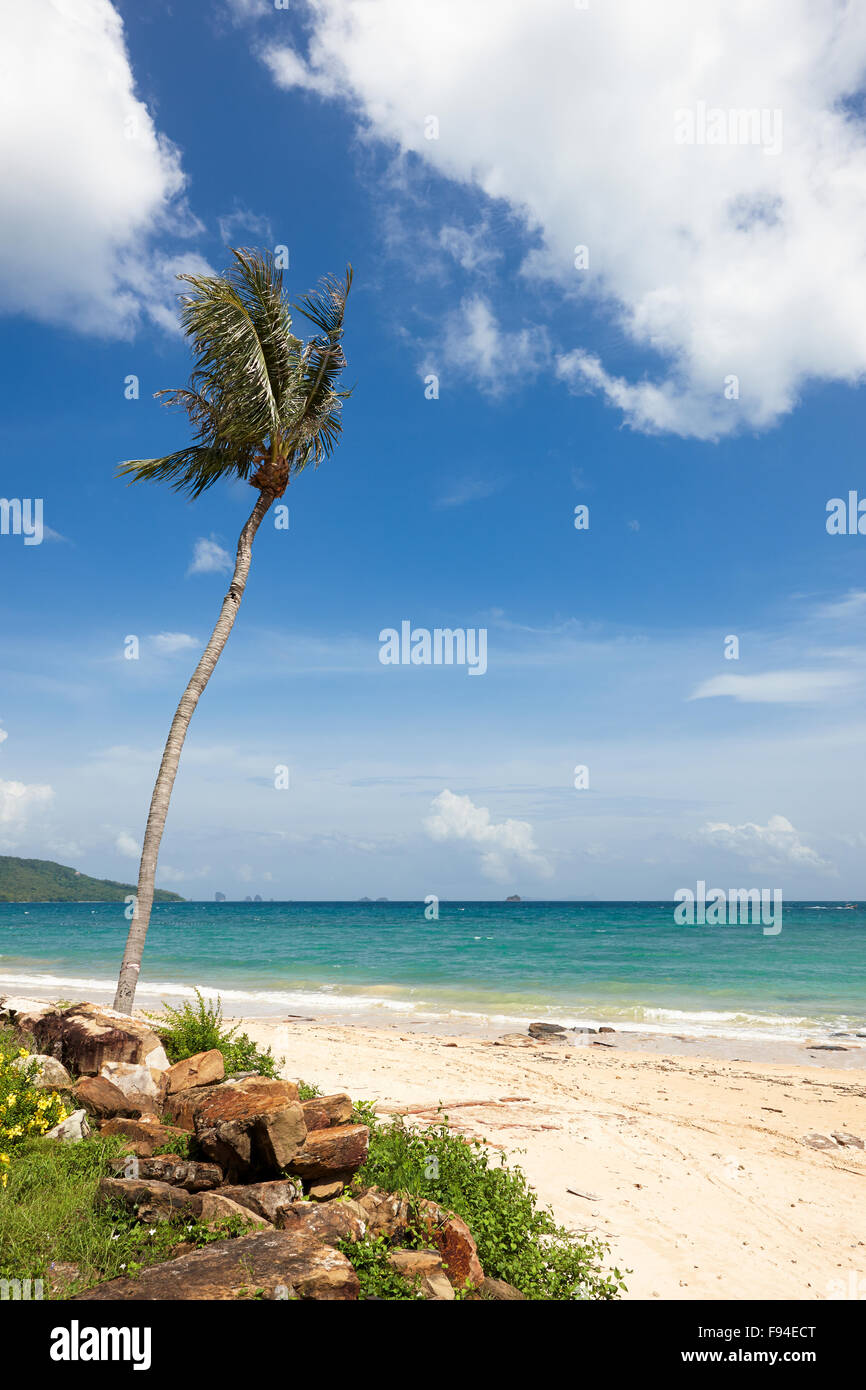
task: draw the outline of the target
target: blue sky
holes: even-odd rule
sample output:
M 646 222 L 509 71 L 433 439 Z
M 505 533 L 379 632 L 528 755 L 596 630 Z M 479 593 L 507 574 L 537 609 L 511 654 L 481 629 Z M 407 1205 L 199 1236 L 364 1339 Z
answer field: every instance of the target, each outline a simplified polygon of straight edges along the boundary
M 677 0 L 646 11 L 626 0 L 589 16 L 548 0 L 536 7 L 480 0 L 475 11 L 444 0 L 433 17 L 417 0 L 319 0 L 283 11 L 254 0 L 199 4 L 45 0 L 3 20 L 16 63 L 18 123 L 1 148 L 10 205 L 0 221 L 3 496 L 44 499 L 43 544 L 1 535 L 0 851 L 67 861 L 89 873 L 130 880 L 167 725 L 227 586 L 223 562 L 254 499 L 247 485 L 216 488 L 193 504 L 160 487 L 128 488 L 113 476 L 118 460 L 160 454 L 186 439 L 184 418 L 160 407 L 152 392 L 185 381 L 190 361 L 174 317 L 174 272 L 227 263 L 226 243 L 289 247 L 292 296 L 353 262 L 346 346 L 353 392 L 336 456 L 291 486 L 289 531 L 263 526 L 239 622 L 191 727 L 166 831 L 158 883 L 190 897 L 505 897 L 666 897 L 701 878 L 726 886 L 781 886 L 788 897 L 862 897 L 866 537 L 827 535 L 827 500 L 866 486 L 861 457 L 866 308 L 857 236 L 866 200 L 866 141 L 854 103 L 866 60 L 866 28 L 853 12 L 769 3 L 759 25 L 787 25 L 790 48 L 771 59 L 749 6 L 708 4 L 701 28 Z M 407 619 L 420 628 L 487 629 L 488 671 L 475 680 L 462 667 L 382 666 L 378 633 Z M 782 111 L 784 147 L 675 145 L 672 110 L 701 103 Z M 576 505 L 589 506 L 589 530 L 574 529 Z M 126 636 L 139 637 L 140 659 L 124 659 Z M 274 788 L 276 766 L 290 767 L 289 789 Z M 575 765 L 589 767 L 589 788 L 574 788 Z M 424 398 L 428 374 L 439 376 L 439 399 Z M 575 245 L 588 245 L 589 267 L 574 267 Z M 739 637 L 739 660 L 724 657 L 727 635 Z M 128 375 L 139 378 L 139 399 L 124 398 Z

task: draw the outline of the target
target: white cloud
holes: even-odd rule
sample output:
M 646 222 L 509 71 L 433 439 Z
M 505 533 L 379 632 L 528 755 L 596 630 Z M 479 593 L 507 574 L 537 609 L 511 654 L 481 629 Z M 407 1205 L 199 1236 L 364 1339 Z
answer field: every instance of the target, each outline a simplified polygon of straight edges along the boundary
M 490 229 L 486 222 L 475 228 L 469 228 L 449 224 L 443 225 L 439 233 L 439 245 L 467 272 L 485 272 L 498 260 L 502 258 L 503 252 L 492 243 Z
M 221 215 L 217 218 L 220 236 L 227 245 L 247 245 L 250 239 L 256 242 L 270 242 L 272 235 L 271 220 L 265 215 L 259 215 L 244 207 L 236 205 L 232 211 Z
M 722 822 L 708 824 L 699 832 L 702 839 L 717 847 L 748 858 L 757 863 L 769 865 L 788 865 L 801 868 L 824 869 L 831 867 L 828 862 L 803 843 L 798 832 L 787 818 L 780 815 L 772 815 L 765 826 L 747 822 L 738 826 Z
M 453 377 L 468 380 L 493 395 L 501 394 L 519 378 L 525 380 L 537 373 L 550 355 L 546 331 L 536 327 L 525 327 L 511 331 L 502 329 L 487 300 L 480 295 L 465 298 L 458 309 L 445 316 L 443 338 L 435 351 L 431 350 L 422 369 L 422 375 L 452 369 Z
M 169 655 L 182 651 L 198 648 L 199 644 L 195 638 L 185 633 L 164 632 L 154 635 L 151 639 L 152 644 L 160 654 Z
M 866 591 L 850 590 L 847 594 L 840 598 L 821 605 L 815 610 L 815 616 L 820 619 L 835 621 L 843 621 L 862 618 L 866 613 Z
M 193 574 L 231 571 L 233 566 L 230 555 L 213 537 L 209 539 L 201 538 L 196 541 L 194 547 L 193 558 L 187 572 L 188 576 Z
M 513 862 L 544 876 L 551 874 L 550 864 L 536 847 L 532 826 L 528 822 L 509 819 L 497 824 L 491 822 L 489 809 L 475 806 L 470 797 L 457 795 L 446 789 L 433 799 L 431 816 L 424 823 L 430 837 L 437 841 L 458 840 L 480 848 L 482 872 L 487 876 L 500 881 L 508 878 L 513 869 Z
M 563 0 L 436 0 L 316 0 L 307 6 L 311 32 L 306 58 L 272 39 L 265 58 L 278 84 L 347 99 L 365 133 L 426 160 L 440 174 L 508 203 L 538 243 L 524 264 L 525 275 L 549 277 L 575 304 L 573 338 L 559 368 L 572 384 L 601 391 L 635 428 L 712 438 L 743 428 L 767 428 L 792 408 L 807 381 L 859 382 L 866 369 L 866 297 L 860 230 L 866 220 L 866 126 L 846 104 L 860 86 L 866 61 L 866 9 L 852 4 L 815 5 L 812 0 L 706 0 L 697 9 L 692 0 L 613 0 L 581 10 Z M 702 103 L 725 110 L 758 109 L 781 112 L 782 147 L 776 154 L 765 144 L 677 143 L 677 112 Z M 628 371 L 592 355 L 580 339 L 585 297 L 613 318 L 615 351 L 625 338 L 647 354 L 647 373 Z M 739 378 L 739 399 L 725 399 L 724 382 L 731 374 Z M 574 268 L 576 245 L 589 247 L 589 268 Z M 438 138 L 428 139 L 424 124 L 431 113 L 439 118 Z
M 690 700 L 729 696 L 741 703 L 823 703 L 831 700 L 855 682 L 855 676 L 839 671 L 780 670 L 753 675 L 718 675 L 703 682 L 689 695 Z
M 0 743 L 4 742 L 8 737 L 8 732 L 0 727 Z
M 180 263 L 151 250 L 151 237 L 162 230 L 187 235 L 194 225 L 180 198 L 185 182 L 178 150 L 156 128 L 149 112 L 136 93 L 119 14 L 108 0 L 36 0 L 24 5 L 4 5 L 0 14 L 0 40 L 4 53 L 0 132 L 0 172 L 4 191 L 0 216 L 0 308 L 87 332 L 130 336 L 144 312 L 159 323 L 166 323 L 166 283 Z
M 46 805 L 53 799 L 54 791 L 49 785 L 28 784 L 0 779 L 0 826 L 8 827 L 13 833 L 23 828 L 33 810 Z M 4 843 L 11 843 L 8 839 L 4 834 Z
M 116 838 L 115 844 L 115 848 L 117 852 L 125 857 L 129 857 L 135 859 L 139 859 L 141 854 L 141 848 L 139 844 L 133 836 L 126 832 L 119 832 Z

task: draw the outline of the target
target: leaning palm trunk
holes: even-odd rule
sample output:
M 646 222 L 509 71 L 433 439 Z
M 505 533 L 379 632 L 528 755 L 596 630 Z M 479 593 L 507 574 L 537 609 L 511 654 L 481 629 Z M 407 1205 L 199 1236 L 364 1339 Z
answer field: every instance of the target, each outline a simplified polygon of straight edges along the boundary
M 214 670 L 232 629 L 245 588 L 251 561 L 252 544 L 257 531 L 274 498 L 274 493 L 263 491 L 240 534 L 233 578 L 212 634 L 181 699 L 171 725 L 151 800 L 141 856 L 136 899 L 113 1007 L 124 1014 L 132 1011 L 153 900 L 158 856 L 173 787 L 186 734 L 198 702 Z

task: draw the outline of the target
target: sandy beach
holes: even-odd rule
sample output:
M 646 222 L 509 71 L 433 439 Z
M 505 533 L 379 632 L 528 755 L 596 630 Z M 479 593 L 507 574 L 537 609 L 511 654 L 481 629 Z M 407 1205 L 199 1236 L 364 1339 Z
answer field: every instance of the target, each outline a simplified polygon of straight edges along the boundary
M 422 1124 L 434 1119 L 441 1104 L 457 1132 L 485 1138 L 523 1166 L 540 1197 L 564 1224 L 609 1241 L 612 1264 L 629 1271 L 627 1297 L 639 1299 L 822 1299 L 866 1293 L 866 1151 L 850 1143 L 824 1151 L 803 1141 L 808 1135 L 866 1137 L 866 1048 L 844 1040 L 847 1052 L 807 1051 L 800 1045 L 652 1038 L 638 1051 L 632 1035 L 604 1035 L 607 1045 L 557 1046 L 523 1039 L 435 1036 L 393 1029 L 256 1018 L 242 1021 L 250 1035 L 285 1059 L 284 1075 L 377 1102 L 379 1113 L 407 1112 L 409 1122 Z M 762 1050 L 777 1060 L 754 1060 Z

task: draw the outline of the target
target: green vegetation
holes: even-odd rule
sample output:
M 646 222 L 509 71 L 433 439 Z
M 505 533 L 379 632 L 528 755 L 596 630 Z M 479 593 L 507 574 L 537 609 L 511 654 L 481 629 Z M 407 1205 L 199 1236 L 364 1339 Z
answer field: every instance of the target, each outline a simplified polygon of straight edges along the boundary
M 35 1086 L 38 1065 L 35 1060 L 27 1061 L 27 1049 L 16 1045 L 8 1030 L 4 1030 L 5 1043 L 0 1039 L 0 1188 L 6 1188 L 11 1161 L 11 1153 L 27 1139 L 42 1135 L 66 1118 L 67 1112 L 59 1093 Z
M 352 1264 L 358 1276 L 360 1285 L 359 1298 L 363 1300 L 373 1298 L 386 1301 L 414 1301 L 422 1297 L 419 1291 L 393 1269 L 388 1262 L 391 1246 L 385 1237 L 368 1235 L 358 1242 L 344 1241 L 339 1242 L 339 1248 Z
M 491 1153 L 481 1141 L 468 1141 L 449 1132 L 445 1121 L 422 1130 L 409 1130 L 399 1116 L 385 1126 L 373 1124 L 367 1161 L 354 1180 L 357 1186 L 375 1185 L 390 1191 L 401 1191 L 417 1199 L 429 1199 L 464 1218 L 474 1238 L 485 1273 L 514 1285 L 530 1300 L 614 1299 L 625 1286 L 620 1270 L 605 1271 L 603 1264 L 609 1250 L 601 1241 L 577 1235 L 558 1225 L 549 1209 L 540 1207 L 521 1168 L 505 1165 L 505 1160 L 491 1161 Z M 367 1279 L 374 1280 L 385 1276 L 370 1252 L 363 1252 Z
M 216 1240 L 245 1233 L 244 1223 L 237 1218 L 211 1226 L 177 1220 L 157 1223 L 152 1227 L 139 1223 L 125 1208 L 95 1203 L 100 1179 L 115 1172 L 124 1148 L 123 1138 L 91 1138 L 73 1145 L 41 1139 L 27 1141 L 13 1151 L 6 1189 L 0 1191 L 0 1279 L 43 1279 L 45 1297 L 64 1297 L 114 1277 L 133 1277 L 142 1269 L 171 1257 L 181 1245 L 185 1251 Z M 64 1289 L 51 1292 L 51 1264 L 75 1265 L 78 1269 Z
M 137 891 L 131 885 L 93 878 L 55 862 L 0 855 L 0 902 L 55 902 L 78 901 L 85 902 L 124 901 L 125 897 Z M 160 890 L 155 895 L 156 900 L 179 902 L 184 900 L 177 894 Z
M 205 1000 L 200 991 L 195 989 L 196 1002 L 187 1001 L 178 1009 L 163 1003 L 163 1015 L 148 1015 L 165 1048 L 170 1061 L 174 1063 L 204 1051 L 216 1049 L 222 1053 L 227 1076 L 242 1072 L 253 1072 L 274 1079 L 283 1060 L 275 1059 L 270 1048 L 263 1051 L 244 1033 L 238 1034 L 238 1024 L 229 1029 L 224 1026 L 221 999 Z

